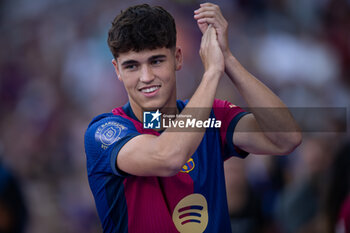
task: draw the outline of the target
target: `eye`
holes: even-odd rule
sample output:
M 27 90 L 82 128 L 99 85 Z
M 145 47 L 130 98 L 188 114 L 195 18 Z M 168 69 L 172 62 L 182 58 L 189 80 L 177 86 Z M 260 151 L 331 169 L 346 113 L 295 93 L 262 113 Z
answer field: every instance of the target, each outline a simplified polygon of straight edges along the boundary
M 126 69 L 129 70 L 135 70 L 137 68 L 136 64 L 130 64 L 123 67 Z
M 151 63 L 153 65 L 157 65 L 163 62 L 163 60 L 161 59 L 154 59 L 156 60 L 152 60 Z

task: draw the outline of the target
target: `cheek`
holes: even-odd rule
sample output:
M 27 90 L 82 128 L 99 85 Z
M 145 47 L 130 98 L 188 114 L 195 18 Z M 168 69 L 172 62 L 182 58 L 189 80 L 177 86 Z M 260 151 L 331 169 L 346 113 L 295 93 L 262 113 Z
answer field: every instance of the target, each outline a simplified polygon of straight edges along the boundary
M 173 65 L 174 64 L 170 65 L 163 69 L 162 72 L 164 78 L 163 79 L 164 82 L 170 83 L 174 83 L 175 81 L 175 70 Z
M 121 80 L 123 83 L 126 89 L 132 89 L 136 87 L 137 85 L 137 79 L 131 75 L 123 75 L 121 79 Z

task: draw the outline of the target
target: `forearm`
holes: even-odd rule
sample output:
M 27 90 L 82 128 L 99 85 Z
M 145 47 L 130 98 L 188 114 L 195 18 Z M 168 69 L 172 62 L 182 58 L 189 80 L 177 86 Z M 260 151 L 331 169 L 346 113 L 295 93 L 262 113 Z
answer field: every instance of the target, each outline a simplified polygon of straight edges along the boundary
M 282 101 L 265 85 L 246 70 L 232 54 L 225 59 L 225 71 L 233 83 L 248 105 L 248 107 L 272 107 L 279 108 L 286 107 Z
M 176 127 L 178 128 L 167 128 L 156 140 L 156 144 L 155 144 L 160 156 L 167 158 L 174 167 L 175 171 L 180 166 L 187 162 L 188 160 L 196 150 L 202 140 L 205 130 L 206 129 L 194 129 L 190 133 L 187 129 Z M 204 121 L 209 118 L 219 80 L 221 73 L 217 72 L 206 72 L 203 76 L 202 82 L 201 82 L 191 99 L 181 113 L 183 115 L 190 115 L 197 120 Z M 183 120 L 182 118 L 173 120 L 176 121 Z
M 299 137 L 299 129 L 297 125 L 285 104 L 265 85 L 246 70 L 232 54 L 225 54 L 225 71 L 247 104 L 250 110 L 253 114 L 261 130 L 270 141 L 279 146 L 282 146 L 287 143 L 290 138 Z

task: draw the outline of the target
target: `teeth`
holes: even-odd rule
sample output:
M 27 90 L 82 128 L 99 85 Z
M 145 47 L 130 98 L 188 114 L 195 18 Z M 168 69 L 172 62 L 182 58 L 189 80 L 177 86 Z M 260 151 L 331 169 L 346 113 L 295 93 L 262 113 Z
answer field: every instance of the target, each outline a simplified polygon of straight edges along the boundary
M 149 93 L 154 91 L 160 88 L 158 87 L 160 86 L 157 86 L 148 88 L 140 90 L 145 93 Z

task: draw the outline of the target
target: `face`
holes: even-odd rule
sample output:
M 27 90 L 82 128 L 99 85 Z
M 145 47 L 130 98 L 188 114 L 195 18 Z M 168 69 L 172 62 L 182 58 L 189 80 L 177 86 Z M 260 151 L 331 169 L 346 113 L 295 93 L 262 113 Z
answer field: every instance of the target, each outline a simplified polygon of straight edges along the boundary
M 119 79 L 124 85 L 128 94 L 130 104 L 135 114 L 138 118 L 142 116 L 143 109 L 152 110 L 161 109 L 165 107 L 176 107 L 176 77 L 175 72 L 181 69 L 182 61 L 182 54 L 180 48 L 168 49 L 164 47 L 152 50 L 144 50 L 139 52 L 131 51 L 120 54 L 117 60 L 112 61 Z

